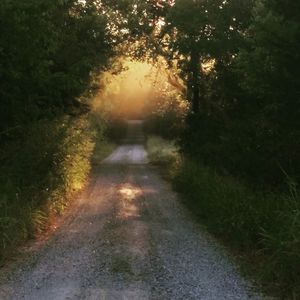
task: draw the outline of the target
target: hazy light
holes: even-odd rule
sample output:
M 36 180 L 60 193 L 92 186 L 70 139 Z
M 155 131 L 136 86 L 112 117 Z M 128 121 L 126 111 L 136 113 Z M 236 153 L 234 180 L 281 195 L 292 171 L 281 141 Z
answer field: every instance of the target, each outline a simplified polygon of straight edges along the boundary
M 112 111 L 116 117 L 135 118 L 143 117 L 145 104 L 152 100 L 154 92 L 161 89 L 165 89 L 170 85 L 168 79 L 168 75 L 165 70 L 165 66 L 158 68 L 149 63 L 134 61 L 127 59 L 121 61 L 125 70 L 115 75 L 111 72 L 106 72 L 102 77 L 101 81 L 103 88 L 95 99 L 93 105 L 95 110 L 102 110 Z

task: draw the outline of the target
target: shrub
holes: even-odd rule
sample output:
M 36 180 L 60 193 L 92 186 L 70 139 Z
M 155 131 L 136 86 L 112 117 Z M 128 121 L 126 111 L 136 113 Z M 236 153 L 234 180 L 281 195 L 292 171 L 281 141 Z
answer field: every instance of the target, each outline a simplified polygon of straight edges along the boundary
M 62 212 L 67 205 L 71 195 L 83 187 L 89 173 L 91 166 L 90 162 L 95 142 L 96 132 L 87 117 L 74 118 L 66 117 L 61 117 L 54 120 L 45 120 L 37 121 L 29 125 L 19 134 L 19 138 L 6 143 L 1 156 L 0 179 L 0 255 L 12 246 L 31 235 L 46 228 L 51 216 Z M 104 132 L 98 131 L 100 135 Z
M 187 119 L 187 124 L 183 133 L 180 138 L 179 143 L 183 152 L 197 159 L 202 161 L 205 165 L 217 168 L 219 173 L 229 174 L 241 178 L 254 186 L 267 187 L 282 189 L 286 189 L 286 180 L 285 171 L 294 178 L 299 179 L 299 161 L 298 157 L 300 152 L 296 150 L 298 146 L 296 144 L 299 139 L 297 135 L 282 132 L 277 134 L 268 129 L 260 127 L 257 119 L 249 121 L 246 117 L 237 124 L 234 119 L 225 124 L 219 116 L 200 114 L 198 115 L 190 115 Z
M 121 139 L 125 137 L 127 130 L 127 124 L 126 120 L 117 118 L 113 118 L 111 117 L 108 123 L 107 122 L 106 134 L 108 138 L 115 142 L 119 142 Z
M 208 227 L 214 233 L 222 237 L 241 253 L 251 254 L 251 257 L 256 257 L 259 264 L 255 264 L 259 274 L 264 282 L 268 282 L 281 296 L 288 298 L 300 294 L 300 201 L 295 185 L 290 185 L 290 194 L 284 194 L 254 191 L 235 179 L 219 175 L 211 168 L 205 167 L 200 163 L 194 160 L 186 160 L 174 178 L 174 187 L 185 195 L 185 202 Z
M 152 135 L 147 137 L 147 149 L 149 158 L 152 163 L 158 165 L 164 166 L 171 167 L 170 169 L 178 163 L 180 159 L 178 152 L 178 149 L 174 141 L 168 141 L 158 136 L 154 136 Z
M 167 139 L 173 139 L 179 137 L 182 133 L 184 129 L 185 123 L 184 123 L 186 114 L 187 114 L 189 105 L 188 105 L 187 101 L 183 99 L 181 95 L 173 91 L 168 93 L 156 96 L 160 98 L 152 100 L 154 102 L 149 103 L 147 108 L 148 114 L 146 118 L 144 127 L 147 133 L 152 134 L 159 135 Z

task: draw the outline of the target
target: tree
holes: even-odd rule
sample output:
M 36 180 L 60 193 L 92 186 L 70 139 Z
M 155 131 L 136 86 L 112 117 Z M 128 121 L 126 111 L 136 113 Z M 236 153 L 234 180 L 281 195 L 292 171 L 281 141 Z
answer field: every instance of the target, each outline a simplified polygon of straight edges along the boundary
M 106 29 L 106 17 L 100 14 L 97 6 L 93 1 L 79 2 L 75 0 L 62 1 L 30 0 L 24 2 L 3 0 L 0 5 L 0 25 L 2 29 L 0 40 L 0 71 L 1 85 L 0 96 L 1 100 L 0 131 L 31 120 L 46 115 L 46 111 L 63 110 L 67 113 L 74 106 L 81 104 L 75 99 L 88 88 L 92 72 L 97 72 L 107 64 L 109 58 L 112 54 L 110 33 Z
M 300 72 L 299 68 L 300 62 L 300 3 L 272 0 L 270 1 L 257 1 L 253 13 L 253 21 L 246 33 L 246 46 L 241 52 L 238 58 L 237 70 L 241 79 L 240 84 L 248 98 L 252 99 L 251 107 L 254 115 L 254 122 L 252 126 L 258 141 L 257 143 L 271 165 L 268 169 L 273 168 L 273 173 L 279 173 L 283 177 L 282 169 L 292 176 L 299 178 L 300 167 L 299 162 L 299 153 L 300 125 L 299 121 L 300 109 Z
M 169 29 L 168 34 L 171 34 L 171 38 L 170 49 L 181 62 L 183 72 L 188 88 L 188 96 L 192 102 L 193 111 L 197 113 L 200 109 L 205 110 L 205 95 L 204 84 L 206 76 L 203 67 L 209 61 L 215 64 L 229 63 L 237 52 L 241 33 L 245 27 L 246 19 L 248 20 L 250 1 L 243 1 L 242 5 L 237 1 L 209 1 L 205 0 L 189 1 L 179 0 L 169 11 L 167 18 L 167 22 Z

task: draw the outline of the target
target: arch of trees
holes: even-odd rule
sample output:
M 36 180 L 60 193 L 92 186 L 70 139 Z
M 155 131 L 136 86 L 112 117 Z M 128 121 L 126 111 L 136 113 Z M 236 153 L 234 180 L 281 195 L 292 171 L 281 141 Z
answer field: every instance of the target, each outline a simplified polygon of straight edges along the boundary
M 185 155 L 212 167 L 220 173 L 241 178 L 256 187 L 285 190 L 288 181 L 293 201 L 287 202 L 285 197 L 250 197 L 237 204 L 237 215 L 229 216 L 226 230 L 230 230 L 246 243 L 246 248 L 252 243 L 272 257 L 267 264 L 273 279 L 281 278 L 286 290 L 294 290 L 299 294 L 299 206 L 297 187 L 300 177 L 300 2 L 287 0 L 0 0 L 0 257 L 12 245 L 29 236 L 37 229 L 43 230 L 47 217 L 64 209 L 66 198 L 83 186 L 91 166 L 90 162 L 95 142 L 95 133 L 87 116 L 90 95 L 97 89 L 97 76 L 106 70 L 121 70 L 114 63 L 120 55 L 155 62 L 163 58 L 171 71 L 169 80 L 190 103 L 190 110 L 180 131 L 175 125 L 179 144 Z M 105 126 L 101 120 L 92 120 L 101 138 Z M 228 191 L 231 205 L 241 189 Z M 255 202 L 242 207 L 250 198 Z M 279 220 L 272 227 L 275 216 Z M 166 136 L 169 128 L 163 128 Z M 225 185 L 221 182 L 221 194 Z M 246 211 L 250 206 L 252 215 Z M 166 121 L 163 126 L 172 126 Z M 263 239 L 270 242 L 263 245 Z
M 278 184 L 287 173 L 292 177 L 299 177 L 299 101 L 300 85 L 299 78 L 300 48 L 299 25 L 300 5 L 296 2 L 273 0 L 197 0 L 193 1 L 179 0 L 123 0 L 119 1 L 93 0 L 20 1 L 5 0 L 0 3 L 0 78 L 1 82 L 0 139 L 1 143 L 14 136 L 25 123 L 44 118 L 52 118 L 61 114 L 79 114 L 87 110 L 85 103 L 79 98 L 84 92 L 93 90 L 93 77 L 110 65 L 111 59 L 122 53 L 141 59 L 154 59 L 158 56 L 164 57 L 170 67 L 176 64 L 180 76 L 186 84 L 186 98 L 191 101 L 192 112 L 187 121 L 189 133 L 181 140 L 183 148 L 192 155 L 198 155 L 205 161 L 223 167 L 231 172 L 264 182 Z

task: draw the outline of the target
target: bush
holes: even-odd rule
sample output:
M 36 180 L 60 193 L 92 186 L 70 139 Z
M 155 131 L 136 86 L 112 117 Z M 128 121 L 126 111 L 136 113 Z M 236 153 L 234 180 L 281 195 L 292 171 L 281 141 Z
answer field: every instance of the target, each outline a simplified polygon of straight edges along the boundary
M 109 122 L 107 124 L 106 132 L 106 136 L 110 139 L 115 142 L 120 142 L 121 139 L 125 137 L 127 130 L 127 124 L 126 120 L 117 118 L 110 118 Z
M 167 166 L 177 161 L 179 157 L 178 152 L 177 146 L 176 146 L 174 141 L 167 141 L 162 138 L 158 136 L 155 136 L 151 135 L 153 136 L 148 136 L 147 141 L 147 147 L 148 155 L 150 160 L 153 164 L 162 165 L 167 165 Z
M 12 246 L 37 232 L 46 228 L 51 216 L 61 213 L 67 205 L 71 195 L 82 188 L 85 183 L 91 167 L 91 162 L 97 132 L 91 125 L 90 121 L 86 116 L 74 119 L 68 117 L 61 117 L 54 120 L 43 120 L 32 123 L 19 133 L 19 138 L 6 143 L 1 154 L 0 181 L 0 257 Z M 102 131 L 98 129 L 98 135 L 103 135 Z
M 286 172 L 295 179 L 299 179 L 299 161 L 298 157 L 300 152 L 296 151 L 298 138 L 295 129 L 293 134 L 281 132 L 280 134 L 265 128 L 260 127 L 257 119 L 252 120 L 245 118 L 237 122 L 234 118 L 226 124 L 219 116 L 201 114 L 197 115 L 190 115 L 187 119 L 187 124 L 179 142 L 183 152 L 197 159 L 202 161 L 205 165 L 217 168 L 219 173 L 229 174 L 241 178 L 254 186 L 258 186 L 266 188 L 275 187 L 283 190 L 286 186 Z
M 189 106 L 186 100 L 185 101 L 179 93 L 173 91 L 156 97 L 160 97 L 147 105 L 146 110 L 149 114 L 146 116 L 144 127 L 145 127 L 145 131 L 149 134 L 159 135 L 167 139 L 171 140 L 180 136 L 184 130 L 185 122 L 185 117 L 188 111 Z
M 300 205 L 300 201 L 295 186 L 290 184 L 290 194 L 280 194 L 256 192 L 233 179 L 219 175 L 210 168 L 205 167 L 195 160 L 186 160 L 174 179 L 175 188 L 184 194 L 186 203 L 208 227 L 212 232 L 222 237 L 241 253 L 245 253 L 257 259 L 256 270 L 264 281 L 270 283 L 273 290 L 288 298 L 296 295 L 300 296 Z

